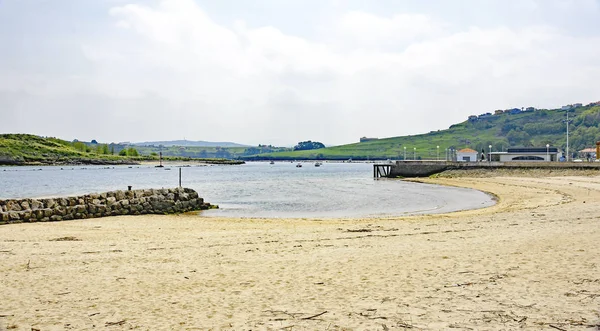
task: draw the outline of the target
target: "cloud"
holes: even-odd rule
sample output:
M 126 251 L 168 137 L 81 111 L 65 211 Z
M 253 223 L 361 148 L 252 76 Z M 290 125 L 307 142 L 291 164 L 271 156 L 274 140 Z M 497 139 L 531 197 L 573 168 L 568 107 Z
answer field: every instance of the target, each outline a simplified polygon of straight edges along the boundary
M 289 144 L 308 139 L 333 144 L 350 143 L 365 135 L 382 137 L 421 133 L 445 128 L 474 114 L 501 108 L 528 106 L 553 107 L 566 103 L 593 101 L 600 94 L 597 79 L 600 69 L 597 59 L 600 49 L 599 36 L 574 34 L 562 28 L 538 23 L 522 26 L 500 24 L 489 27 L 457 25 L 436 15 L 419 12 L 400 12 L 386 16 L 358 10 L 343 10 L 323 26 L 324 35 L 313 37 L 290 35 L 273 25 L 252 26 L 241 18 L 228 24 L 219 21 L 192 0 L 163 0 L 150 5 L 116 3 L 107 13 L 109 20 L 102 33 L 81 39 L 78 56 L 82 56 L 85 69 L 52 76 L 11 72 L 11 81 L 0 77 L 0 90 L 13 92 L 2 95 L 7 112 L 29 112 L 46 120 L 44 124 L 26 123 L 20 116 L 9 126 L 0 122 L 0 128 L 48 134 L 48 123 L 54 123 L 57 130 L 68 136 L 81 139 L 93 132 L 93 139 L 117 140 L 188 139 L 227 140 L 253 144 Z M 92 125 L 63 125 L 46 115 L 39 115 L 42 110 L 77 118 L 101 118 L 110 125 L 100 127 Z M 531 0 L 526 7 L 533 11 L 554 6 Z M 14 98 L 23 98 L 28 99 L 15 106 Z M 557 6 L 566 4 L 556 0 Z

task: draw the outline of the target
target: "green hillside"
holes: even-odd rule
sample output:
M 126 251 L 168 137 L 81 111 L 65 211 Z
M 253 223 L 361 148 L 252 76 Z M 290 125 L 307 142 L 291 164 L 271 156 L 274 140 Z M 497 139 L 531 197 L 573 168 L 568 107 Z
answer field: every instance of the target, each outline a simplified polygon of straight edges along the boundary
M 85 143 L 76 141 L 70 142 L 55 138 L 48 138 L 27 134 L 0 134 L 0 164 L 50 164 L 73 163 L 111 163 L 132 163 L 135 161 L 130 158 L 111 154 L 108 145 L 102 144 L 97 144 L 97 146 L 90 146 Z
M 114 143 L 106 144 L 94 142 L 83 142 L 75 140 L 71 142 L 55 138 L 38 136 L 29 134 L 0 134 L 0 165 L 22 165 L 45 164 L 53 165 L 64 164 L 134 164 L 140 161 L 158 160 L 159 147 L 141 147 Z M 226 160 L 236 153 L 220 148 L 208 148 L 208 152 L 201 150 L 195 151 L 193 147 L 185 148 L 172 147 L 163 149 L 164 160 L 188 160 L 193 159 L 207 163 L 224 164 L 237 164 L 243 161 L 234 161 Z M 247 153 L 245 148 L 234 148 L 239 150 L 240 155 Z M 273 149 L 260 149 L 256 151 L 270 151 Z
M 451 126 L 448 130 L 433 131 L 426 134 L 389 138 L 314 150 L 260 154 L 255 156 L 245 157 L 245 159 L 273 159 L 290 160 L 295 159 L 348 160 L 404 159 L 404 153 L 406 147 L 406 159 L 411 160 L 416 156 L 417 159 L 437 159 L 439 149 L 439 159 L 445 159 L 446 149 L 456 149 L 469 148 L 488 151 L 491 144 L 493 151 L 502 151 L 509 147 L 526 146 L 543 146 L 550 145 L 564 150 L 566 146 L 566 119 L 567 111 L 555 110 L 536 110 L 516 114 L 504 113 L 474 120 L 470 120 Z M 569 151 L 573 152 L 595 146 L 595 142 L 600 140 L 600 105 L 591 105 L 574 108 L 568 111 L 570 120 Z

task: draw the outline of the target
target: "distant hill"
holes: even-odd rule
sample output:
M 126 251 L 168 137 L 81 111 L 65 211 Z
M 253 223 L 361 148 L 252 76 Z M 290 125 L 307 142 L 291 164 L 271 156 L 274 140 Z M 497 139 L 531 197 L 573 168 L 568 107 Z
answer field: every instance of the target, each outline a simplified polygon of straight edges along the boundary
M 488 151 L 491 144 L 493 151 L 502 151 L 509 147 L 528 146 L 544 147 L 548 144 L 562 150 L 566 150 L 566 115 L 569 114 L 570 126 L 569 144 L 571 153 L 590 147 L 595 147 L 595 142 L 600 140 L 600 103 L 593 103 L 585 106 L 578 104 L 562 109 L 529 109 L 524 111 L 517 109 L 498 111 L 494 114 L 488 113 L 476 116 L 471 116 L 466 121 L 453 125 L 448 129 L 410 136 L 401 136 L 313 150 L 270 153 L 241 157 L 247 160 L 277 159 L 282 160 L 316 159 L 323 160 L 356 160 L 409 159 L 438 159 L 444 160 L 448 149 L 460 149 L 467 148 Z M 410 123 L 399 123 L 398 128 L 410 125 Z
M 230 142 L 217 142 L 199 141 L 177 140 L 171 141 L 157 141 L 145 142 L 131 143 L 132 145 L 137 146 L 159 146 L 161 145 L 167 147 L 177 146 L 186 147 L 220 147 L 224 148 L 235 147 L 249 147 L 251 146 Z

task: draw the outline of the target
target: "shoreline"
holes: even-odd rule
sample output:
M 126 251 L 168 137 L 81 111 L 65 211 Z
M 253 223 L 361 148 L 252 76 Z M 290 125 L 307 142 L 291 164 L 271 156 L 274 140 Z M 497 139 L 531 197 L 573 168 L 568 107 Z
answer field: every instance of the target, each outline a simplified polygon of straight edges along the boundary
M 370 219 L 273 219 L 205 218 L 194 215 L 117 217 L 53 223 L 16 224 L 0 227 L 1 274 L 0 294 L 5 300 L 0 312 L 0 328 L 14 327 L 18 330 L 75 328 L 80 329 L 108 326 L 118 329 L 320 329 L 324 330 L 410 328 L 419 330 L 460 329 L 495 330 L 499 328 L 533 330 L 557 328 L 572 330 L 585 330 L 600 325 L 600 278 L 597 271 L 600 260 L 598 216 L 600 212 L 600 177 L 563 176 L 559 177 L 498 177 L 489 178 L 460 177 L 418 179 L 430 183 L 487 190 L 500 197 L 492 207 L 451 213 Z

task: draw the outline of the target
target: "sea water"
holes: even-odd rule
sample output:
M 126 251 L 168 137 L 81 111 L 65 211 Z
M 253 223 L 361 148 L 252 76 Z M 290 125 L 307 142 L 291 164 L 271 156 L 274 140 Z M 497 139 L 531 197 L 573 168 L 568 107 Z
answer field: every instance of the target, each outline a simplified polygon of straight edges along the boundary
M 265 162 L 251 162 L 243 165 L 181 166 L 182 186 L 194 189 L 209 203 L 219 205 L 219 209 L 200 212 L 202 216 L 236 217 L 317 218 L 343 217 L 347 218 L 396 216 L 429 213 L 438 213 L 486 207 L 494 204 L 493 199 L 486 194 L 475 190 L 407 182 L 389 179 L 373 180 L 373 165 L 368 163 L 324 163 L 319 167 L 315 167 L 313 162 L 303 162 L 301 167 L 296 167 L 297 163 L 279 162 L 272 164 Z M 178 187 L 180 167 L 170 166 L 159 168 L 151 166 L 48 166 L 44 167 L 0 167 L 0 199 L 15 198 L 35 198 L 78 195 L 115 190 L 126 190 L 130 185 L 134 189 Z

